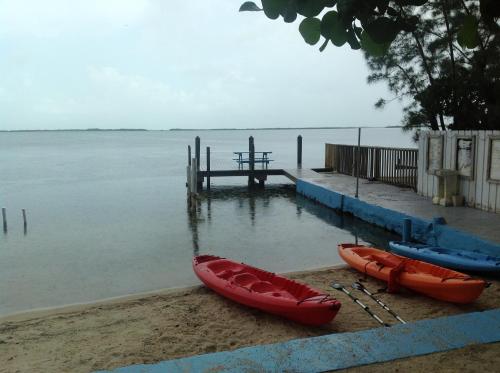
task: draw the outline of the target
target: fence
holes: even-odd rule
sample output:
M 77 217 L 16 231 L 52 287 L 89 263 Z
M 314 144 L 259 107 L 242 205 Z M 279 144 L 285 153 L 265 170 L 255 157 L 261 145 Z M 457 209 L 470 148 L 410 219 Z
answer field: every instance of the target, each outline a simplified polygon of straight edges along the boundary
M 364 179 L 375 180 L 390 184 L 413 188 L 415 191 L 417 187 L 418 157 L 418 149 L 373 147 L 369 146 L 361 146 L 359 149 L 359 177 Z M 325 167 L 342 174 L 356 176 L 356 165 L 357 151 L 358 147 L 354 145 L 327 144 L 325 148 Z

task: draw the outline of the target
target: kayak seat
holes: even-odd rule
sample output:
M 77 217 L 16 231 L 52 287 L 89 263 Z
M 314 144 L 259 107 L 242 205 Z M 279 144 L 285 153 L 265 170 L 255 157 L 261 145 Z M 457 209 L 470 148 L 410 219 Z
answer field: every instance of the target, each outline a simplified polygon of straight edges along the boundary
M 240 264 L 232 262 L 228 260 L 224 259 L 218 259 L 220 260 L 215 260 L 211 263 L 210 263 L 206 266 L 215 273 L 221 272 L 227 270 L 231 270 L 235 272 L 239 272 L 243 270 L 244 266 Z
M 233 277 L 233 282 L 238 285 L 244 287 L 248 287 L 249 289 L 251 285 L 256 282 L 260 282 L 259 278 L 256 276 L 250 273 L 242 273 Z
M 269 282 L 265 281 L 258 281 L 260 282 L 253 283 L 250 288 L 251 290 L 260 293 L 262 293 L 277 292 L 279 289 L 275 286 Z
M 216 273 L 217 277 L 221 278 L 226 280 L 242 272 L 244 270 L 237 271 L 233 271 L 235 270 L 227 269 L 229 270 L 224 270 Z

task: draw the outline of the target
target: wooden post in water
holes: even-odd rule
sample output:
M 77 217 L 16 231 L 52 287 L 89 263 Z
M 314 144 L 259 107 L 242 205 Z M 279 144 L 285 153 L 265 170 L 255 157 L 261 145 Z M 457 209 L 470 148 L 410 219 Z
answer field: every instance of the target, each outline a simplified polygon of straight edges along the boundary
M 297 167 L 300 168 L 302 167 L 302 137 L 300 134 L 297 138 Z
M 191 166 L 191 145 L 188 145 L 188 165 Z
M 26 236 L 27 233 L 27 224 L 26 211 L 23 207 L 22 211 L 23 223 L 23 231 Z
M 4 233 L 5 232 L 7 232 L 7 224 L 6 209 L 4 206 L 2 209 L 3 226 Z
M 210 147 L 207 147 L 206 150 L 206 158 L 207 156 L 206 162 L 207 180 L 207 190 L 210 190 Z
M 249 136 L 249 168 L 248 185 L 249 187 L 253 187 L 255 182 L 254 177 L 255 157 L 255 153 L 254 140 L 253 136 Z
M 198 167 L 196 158 L 193 158 L 191 164 L 191 172 L 190 179 L 191 177 L 190 185 L 191 187 L 189 191 L 190 204 L 191 208 L 195 209 L 196 207 L 196 198 L 198 189 L 197 187 L 198 179 L 197 181 L 198 174 L 198 170 L 197 172 Z
M 200 162 L 201 146 L 200 137 L 196 135 L 195 142 L 195 151 L 196 165 L 195 170 L 196 172 L 200 171 Z M 203 179 L 199 180 L 197 175 L 196 176 L 197 181 L 195 185 L 197 189 L 197 191 L 201 191 L 202 187 Z
M 195 157 L 198 163 L 198 167 L 199 167 L 200 153 L 201 149 L 200 146 L 200 138 L 201 137 L 197 136 L 195 138 Z
M 359 198 L 359 176 L 360 168 L 359 164 L 360 160 L 360 147 L 361 131 L 361 127 L 359 127 L 358 130 L 358 142 L 356 154 L 356 160 L 355 164 L 356 172 L 356 188 L 355 197 L 358 198 Z

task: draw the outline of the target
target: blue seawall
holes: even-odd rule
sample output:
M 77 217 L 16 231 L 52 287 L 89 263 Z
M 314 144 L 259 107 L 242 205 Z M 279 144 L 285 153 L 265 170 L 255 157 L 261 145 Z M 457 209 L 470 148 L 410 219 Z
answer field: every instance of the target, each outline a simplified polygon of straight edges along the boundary
M 500 254 L 500 245 L 482 239 L 476 236 L 450 227 L 437 221 L 430 221 L 362 201 L 358 199 L 332 190 L 311 182 L 299 179 L 296 184 L 296 191 L 300 194 L 333 209 L 351 214 L 363 220 L 391 231 L 402 234 L 403 226 L 403 221 L 406 217 L 412 221 L 412 239 L 416 241 L 461 250 L 478 250 L 492 255 L 496 255 Z

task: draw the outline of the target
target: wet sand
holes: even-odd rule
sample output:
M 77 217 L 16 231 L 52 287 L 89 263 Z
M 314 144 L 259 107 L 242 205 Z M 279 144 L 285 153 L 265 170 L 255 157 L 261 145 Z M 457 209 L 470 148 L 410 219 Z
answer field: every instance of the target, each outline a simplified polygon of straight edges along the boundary
M 363 275 L 348 268 L 337 268 L 289 274 L 291 278 L 306 282 L 335 296 L 342 302 L 342 308 L 333 322 L 321 327 L 307 327 L 233 303 L 202 287 L 163 291 L 90 304 L 10 316 L 0 319 L 0 372 L 88 372 L 101 369 L 111 369 L 131 364 L 148 363 L 205 353 L 235 349 L 247 346 L 279 342 L 299 338 L 380 327 L 377 323 L 342 293 L 328 287 L 334 281 L 348 286 L 356 280 L 363 279 Z M 470 371 L 489 371 L 500 363 L 500 343 L 469 347 L 464 349 L 349 369 L 354 372 L 431 371 L 435 372 Z M 388 304 L 402 317 L 408 321 L 483 310 L 500 307 L 500 282 L 495 280 L 474 304 L 463 306 L 440 302 L 405 291 L 397 295 L 381 292 L 377 296 Z M 386 321 L 392 323 L 398 323 L 360 292 L 355 291 L 356 296 L 366 303 Z M 383 283 L 367 277 L 365 286 L 374 292 L 383 287 Z

